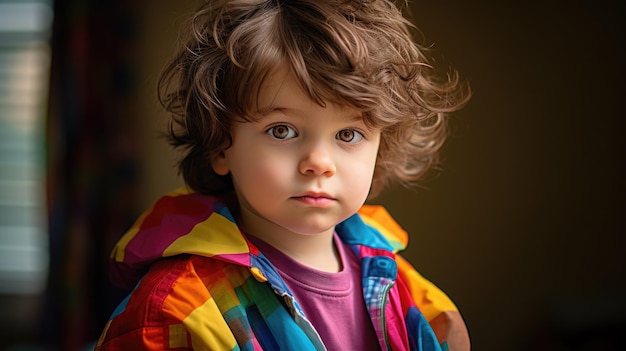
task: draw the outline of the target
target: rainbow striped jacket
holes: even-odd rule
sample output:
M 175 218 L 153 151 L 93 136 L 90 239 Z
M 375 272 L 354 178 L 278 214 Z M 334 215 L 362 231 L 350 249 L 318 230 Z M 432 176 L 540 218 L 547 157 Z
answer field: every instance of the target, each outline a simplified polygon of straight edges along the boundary
M 112 314 L 97 343 L 97 350 L 325 350 L 323 343 L 283 280 L 267 259 L 241 232 L 227 207 L 213 198 L 181 189 L 162 198 L 144 213 L 116 245 L 112 253 L 111 278 L 119 285 L 133 289 Z M 470 348 L 465 326 L 454 305 L 446 295 L 416 272 L 408 263 L 394 252 L 406 246 L 407 235 L 391 218 L 382 207 L 364 206 L 359 212 L 336 227 L 337 235 L 361 257 L 363 277 L 363 296 L 382 350 L 452 350 L 454 344 Z

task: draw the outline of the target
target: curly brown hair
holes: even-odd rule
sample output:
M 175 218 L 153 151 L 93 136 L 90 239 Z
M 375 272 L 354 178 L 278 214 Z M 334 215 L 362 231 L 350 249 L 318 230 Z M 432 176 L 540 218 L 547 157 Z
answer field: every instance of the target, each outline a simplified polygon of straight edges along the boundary
M 204 3 L 190 20 L 180 49 L 164 69 L 158 84 L 159 101 L 171 115 L 167 136 L 171 145 L 184 150 L 178 168 L 189 188 L 204 194 L 220 195 L 233 191 L 233 186 L 229 176 L 220 176 L 213 171 L 210 161 L 231 145 L 230 127 L 234 119 L 250 120 L 255 108 L 255 101 L 266 77 L 281 67 L 287 67 L 310 98 L 321 105 L 328 103 L 345 104 L 361 110 L 367 124 L 381 129 L 381 139 L 371 191 L 373 197 L 390 181 L 409 182 L 419 179 L 436 161 L 438 152 L 447 135 L 447 115 L 463 106 L 470 97 L 469 89 L 454 70 L 438 75 L 427 56 L 429 49 L 415 42 L 416 28 L 402 14 L 404 7 L 387 0 L 212 0 Z

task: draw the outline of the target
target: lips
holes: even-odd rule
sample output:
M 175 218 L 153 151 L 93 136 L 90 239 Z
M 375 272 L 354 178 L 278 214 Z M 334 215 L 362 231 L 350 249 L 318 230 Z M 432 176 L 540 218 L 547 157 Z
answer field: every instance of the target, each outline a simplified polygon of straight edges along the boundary
M 336 200 L 331 196 L 325 193 L 315 192 L 308 192 L 301 195 L 292 198 L 296 200 L 307 205 L 319 207 L 325 207 L 330 205 Z

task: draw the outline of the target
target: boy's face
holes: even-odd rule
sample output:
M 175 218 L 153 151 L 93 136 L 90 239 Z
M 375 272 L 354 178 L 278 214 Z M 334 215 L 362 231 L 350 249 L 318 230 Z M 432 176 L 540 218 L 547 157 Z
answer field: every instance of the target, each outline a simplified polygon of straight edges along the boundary
M 270 106 L 269 112 L 254 122 L 234 123 L 232 129 L 232 146 L 211 162 L 214 169 L 220 175 L 231 174 L 240 207 L 240 224 L 245 231 L 260 238 L 321 234 L 332 234 L 335 225 L 355 213 L 366 200 L 371 185 L 380 139 L 380 130 L 368 128 L 363 122 L 359 111 L 329 104 L 324 108 L 312 101 L 300 88 L 291 75 L 273 74 L 265 83 L 258 99 L 260 109 L 264 111 Z

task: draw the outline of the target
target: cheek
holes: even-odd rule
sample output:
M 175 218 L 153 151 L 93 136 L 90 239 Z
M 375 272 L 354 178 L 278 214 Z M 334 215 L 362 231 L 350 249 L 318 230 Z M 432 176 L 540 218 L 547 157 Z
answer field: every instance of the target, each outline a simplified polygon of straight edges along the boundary
M 372 184 L 373 178 L 375 172 L 378 152 L 378 147 L 370 149 L 360 166 L 359 172 L 360 176 L 355 175 L 355 181 L 358 180 L 361 190 L 364 190 L 369 193 L 370 188 Z
M 273 158 L 266 155 L 258 155 L 243 159 L 231 168 L 231 174 L 235 183 L 242 191 L 260 193 L 274 189 L 278 185 L 286 182 L 286 174 L 284 162 L 278 162 Z
M 367 174 L 373 174 L 377 162 L 378 154 L 378 143 L 373 144 L 363 155 L 361 163 L 361 169 L 363 172 L 367 172 Z
M 355 190 L 362 191 L 363 187 L 369 189 L 372 180 L 376 162 L 376 156 L 370 153 L 366 153 L 358 157 L 346 158 L 338 168 L 342 175 L 343 181 L 351 186 L 347 189 L 353 188 Z

